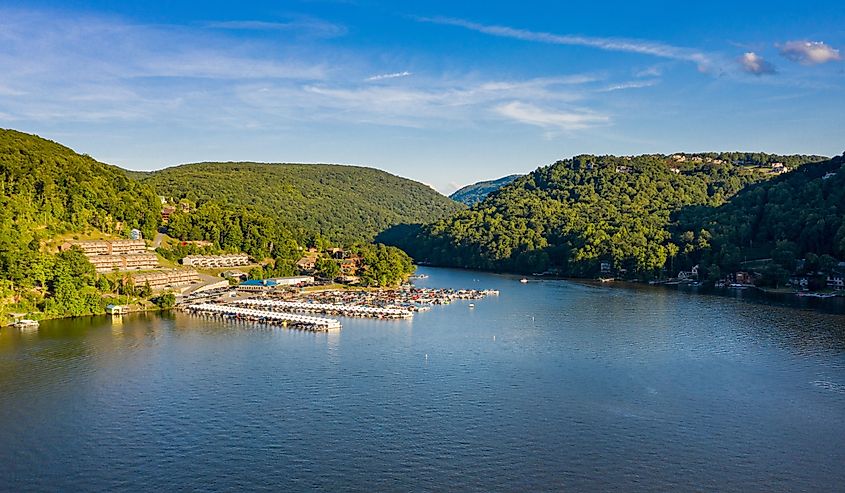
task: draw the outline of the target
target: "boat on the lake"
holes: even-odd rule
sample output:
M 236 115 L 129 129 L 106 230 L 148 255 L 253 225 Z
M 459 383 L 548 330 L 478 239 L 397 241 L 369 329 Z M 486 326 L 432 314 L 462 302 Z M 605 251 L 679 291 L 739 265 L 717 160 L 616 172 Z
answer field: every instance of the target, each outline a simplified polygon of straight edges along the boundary
M 823 298 L 832 298 L 836 296 L 836 294 L 832 293 L 825 293 L 805 292 L 800 292 L 795 294 L 800 297 L 804 297 Z
M 528 283 L 528 279 L 524 278 L 523 278 L 519 280 L 521 281 L 519 282 L 524 283 Z
M 22 319 L 15 322 L 14 326 L 21 329 L 35 329 L 39 327 L 39 322 L 35 320 L 27 319 Z

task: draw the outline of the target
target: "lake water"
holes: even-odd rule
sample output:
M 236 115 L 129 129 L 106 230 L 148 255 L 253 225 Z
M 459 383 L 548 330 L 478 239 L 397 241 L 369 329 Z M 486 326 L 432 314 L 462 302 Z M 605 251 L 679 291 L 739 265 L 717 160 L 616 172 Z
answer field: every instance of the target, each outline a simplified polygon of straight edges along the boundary
M 128 315 L 119 322 L 103 317 L 45 322 L 37 332 L 0 331 L 0 489 L 9 491 L 172 490 L 488 491 L 599 490 L 842 491 L 845 486 L 845 320 L 843 316 L 659 289 L 634 289 L 556 281 L 518 282 L 518 278 L 446 269 L 420 269 L 431 276 L 418 285 L 501 289 L 501 296 L 435 308 L 408 321 L 343 320 L 342 332 L 321 334 L 200 319 L 182 313 Z

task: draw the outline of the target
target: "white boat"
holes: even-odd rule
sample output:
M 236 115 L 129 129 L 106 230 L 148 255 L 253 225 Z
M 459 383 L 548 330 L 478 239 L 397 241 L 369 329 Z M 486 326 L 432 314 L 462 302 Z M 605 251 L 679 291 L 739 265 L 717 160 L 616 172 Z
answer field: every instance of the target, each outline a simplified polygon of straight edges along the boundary
M 519 282 L 524 283 L 528 283 L 528 279 L 524 278 L 523 278 L 519 280 L 521 281 Z
M 34 329 L 39 327 L 39 322 L 34 320 L 28 319 L 23 319 L 14 323 L 15 327 L 23 329 Z
M 475 304 L 473 303 L 471 303 L 468 305 L 470 309 L 471 309 L 475 308 Z

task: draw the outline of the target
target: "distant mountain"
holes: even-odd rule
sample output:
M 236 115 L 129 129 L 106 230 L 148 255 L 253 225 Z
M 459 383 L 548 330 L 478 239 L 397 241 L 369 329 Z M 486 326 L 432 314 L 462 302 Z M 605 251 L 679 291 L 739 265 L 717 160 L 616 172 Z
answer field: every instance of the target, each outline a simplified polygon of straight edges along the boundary
M 435 221 L 459 210 L 462 206 L 423 184 L 372 168 L 326 164 L 274 164 L 247 162 L 209 162 L 183 165 L 152 172 L 142 178 L 142 183 L 152 186 L 161 195 L 178 200 L 185 199 L 194 202 L 215 201 L 225 207 L 249 207 L 279 221 L 282 226 L 303 236 L 317 234 L 334 242 L 369 241 L 382 230 L 401 223 L 421 223 Z
M 417 260 L 439 265 L 525 273 L 551 271 L 565 275 L 590 277 L 599 275 L 603 267 L 619 275 L 640 279 L 656 277 L 664 268 L 671 269 L 679 252 L 678 239 L 674 238 L 675 215 L 692 206 L 719 207 L 748 185 L 797 172 L 803 164 L 825 159 L 820 156 L 780 156 L 761 153 L 706 153 L 700 154 L 621 156 L 582 155 L 540 168 L 492 194 L 479 204 L 421 228 L 397 228 L 384 238 L 403 248 Z M 706 247 L 709 233 L 693 232 L 695 248 Z
M 449 196 L 453 200 L 460 202 L 468 206 L 471 206 L 485 199 L 489 194 L 514 181 L 523 175 L 515 174 L 494 180 L 482 181 L 466 186 L 458 190 Z

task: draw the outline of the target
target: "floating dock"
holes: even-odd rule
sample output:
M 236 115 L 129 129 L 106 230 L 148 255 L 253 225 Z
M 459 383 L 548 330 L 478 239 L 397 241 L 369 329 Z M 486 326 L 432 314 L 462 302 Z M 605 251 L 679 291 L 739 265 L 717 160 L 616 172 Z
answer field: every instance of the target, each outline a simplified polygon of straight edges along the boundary
M 331 319 L 308 316 L 288 313 L 284 313 L 227 305 L 208 303 L 188 305 L 185 309 L 193 314 L 197 314 L 251 321 L 313 331 L 327 331 L 338 330 L 342 327 L 339 321 Z
M 232 301 L 233 304 L 265 308 L 274 312 L 281 311 L 286 311 L 328 314 L 355 317 L 409 319 L 413 317 L 413 312 L 405 309 L 342 304 L 299 302 L 284 301 L 271 299 L 245 299 Z

